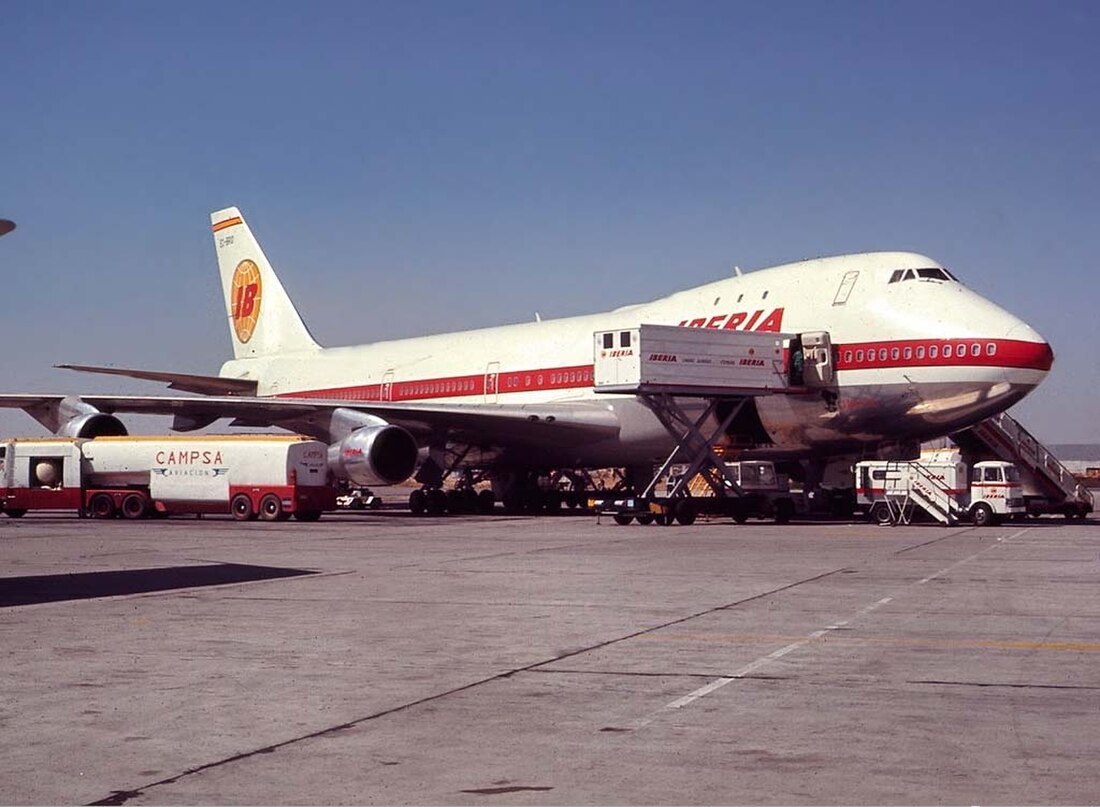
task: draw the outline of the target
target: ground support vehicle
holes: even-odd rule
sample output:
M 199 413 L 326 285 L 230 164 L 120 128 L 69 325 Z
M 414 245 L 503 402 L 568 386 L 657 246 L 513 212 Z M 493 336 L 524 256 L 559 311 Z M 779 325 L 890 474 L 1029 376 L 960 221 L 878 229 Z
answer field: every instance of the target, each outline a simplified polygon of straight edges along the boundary
M 1027 515 L 1019 471 L 1013 464 L 1003 461 L 983 461 L 968 467 L 957 450 L 935 450 L 925 452 L 918 461 L 895 461 L 879 460 L 858 462 L 854 468 L 857 505 L 870 519 L 879 523 L 910 523 L 916 516 L 927 515 L 947 526 L 969 519 L 977 526 L 990 526 L 1003 519 Z
M 382 509 L 383 503 L 381 498 L 373 493 L 369 488 L 350 488 L 336 496 L 336 508 L 358 511 Z
M 725 510 L 736 523 L 745 523 L 749 518 L 772 519 L 781 524 L 788 523 L 798 510 L 801 496 L 792 493 L 788 476 L 777 473 L 774 462 L 763 460 L 744 460 L 725 463 L 726 469 L 743 491 L 741 495 L 732 498 Z M 703 477 L 697 476 L 688 483 L 692 497 L 704 499 L 714 497 L 714 493 Z
M 232 435 L 195 437 L 149 436 L 0 440 L 0 507 L 8 516 L 19 517 L 31 510 L 74 510 L 84 516 L 106 518 L 118 516 L 133 519 L 177 513 L 231 513 L 237 520 L 284 520 L 292 515 L 303 521 L 317 520 L 323 511 L 335 509 L 335 490 L 329 481 L 326 444 L 302 437 L 269 435 Z
M 831 394 L 834 356 L 827 332 L 796 334 L 749 332 L 643 325 L 630 330 L 594 333 L 594 389 L 597 393 L 633 395 L 647 406 L 677 443 L 647 484 L 641 482 L 619 494 L 589 499 L 598 516 L 609 513 L 617 523 L 692 524 L 700 512 L 724 513 L 741 522 L 767 505 L 778 520 L 788 521 L 795 508 L 789 493 L 781 499 L 746 489 L 715 447 L 746 403 L 756 396 L 777 394 Z M 674 465 L 682 466 L 661 497 L 657 492 L 661 479 L 668 479 Z M 693 495 L 692 484 L 710 489 L 710 496 Z
M 1013 463 L 1020 471 L 1024 489 L 1028 515 L 1060 514 L 1070 519 L 1083 519 L 1094 510 L 1094 497 L 1092 492 L 1043 444 L 1007 413 L 1002 412 L 952 436 L 968 460 L 998 459 Z

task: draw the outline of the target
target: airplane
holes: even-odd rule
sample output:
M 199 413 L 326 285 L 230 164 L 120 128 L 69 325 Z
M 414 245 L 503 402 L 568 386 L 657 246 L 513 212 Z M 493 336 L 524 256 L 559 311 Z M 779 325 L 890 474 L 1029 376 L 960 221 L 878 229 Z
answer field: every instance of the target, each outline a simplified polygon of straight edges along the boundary
M 194 430 L 228 417 L 238 426 L 280 427 L 328 441 L 333 475 L 362 486 L 398 483 L 414 475 L 425 487 L 411 496 L 435 495 L 446 473 L 476 469 L 490 477 L 498 497 L 515 502 L 536 487 L 539 476 L 560 469 L 627 468 L 630 478 L 639 478 L 667 457 L 675 442 L 649 406 L 635 395 L 597 395 L 593 389 L 593 333 L 648 324 L 778 333 L 828 332 L 831 369 L 819 394 L 752 397 L 733 419 L 723 440 L 755 456 L 802 462 L 811 483 L 819 485 L 828 463 L 841 456 L 909 458 L 919 453 L 919 443 L 961 430 L 1014 405 L 1043 381 L 1053 365 L 1053 349 L 1029 324 L 968 288 L 934 259 L 912 252 L 873 252 L 817 258 L 731 276 L 654 300 L 602 313 L 344 347 L 321 347 L 310 333 L 240 211 L 233 206 L 210 214 L 233 354 L 216 376 L 82 365 L 58 366 L 162 382 L 188 396 L 2 394 L 0 406 L 22 408 L 53 432 L 71 437 L 126 433 L 115 412 L 171 415 L 173 430 Z

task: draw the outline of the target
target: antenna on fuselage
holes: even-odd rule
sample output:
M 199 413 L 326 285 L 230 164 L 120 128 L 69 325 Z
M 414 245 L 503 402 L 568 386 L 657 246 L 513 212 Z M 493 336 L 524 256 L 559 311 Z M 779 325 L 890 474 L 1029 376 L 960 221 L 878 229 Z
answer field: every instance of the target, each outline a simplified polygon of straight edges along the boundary
M 734 268 L 734 273 L 736 277 L 740 277 L 742 276 L 742 272 L 741 268 L 737 265 L 735 265 Z

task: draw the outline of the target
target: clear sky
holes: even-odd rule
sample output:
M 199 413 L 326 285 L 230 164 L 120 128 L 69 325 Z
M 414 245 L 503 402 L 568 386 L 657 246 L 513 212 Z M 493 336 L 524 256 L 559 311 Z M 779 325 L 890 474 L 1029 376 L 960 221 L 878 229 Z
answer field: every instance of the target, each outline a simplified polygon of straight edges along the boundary
M 0 241 L 1 391 L 161 392 L 162 386 L 50 369 L 58 362 L 103 363 L 214 374 L 230 350 L 209 226 L 210 210 L 240 206 L 318 340 L 334 345 L 598 311 L 723 277 L 735 263 L 748 270 L 810 256 L 879 249 L 915 250 L 939 259 L 970 286 L 1027 320 L 1052 343 L 1057 359 L 1049 380 L 1013 411 L 1044 442 L 1100 442 L 1100 289 L 1096 265 L 1100 247 L 1100 2 L 901 2 L 56 2 L 0 1 L 0 213 L 20 226 Z M 0 412 L 0 435 L 42 433 L 29 416 Z

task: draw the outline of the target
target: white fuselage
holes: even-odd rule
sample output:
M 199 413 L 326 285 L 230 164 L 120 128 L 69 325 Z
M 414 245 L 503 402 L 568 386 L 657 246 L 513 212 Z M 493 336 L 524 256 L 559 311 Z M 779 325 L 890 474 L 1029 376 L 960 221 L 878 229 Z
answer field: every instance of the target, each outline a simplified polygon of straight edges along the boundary
M 860 446 L 940 436 L 959 430 L 1014 404 L 1045 378 L 1054 357 L 1048 344 L 1026 323 L 952 279 L 935 261 L 914 253 L 870 253 L 809 260 L 731 277 L 650 302 L 598 314 L 340 348 L 328 348 L 226 362 L 220 375 L 258 380 L 258 395 L 370 401 L 481 404 L 592 403 L 592 332 L 636 326 L 642 323 L 785 332 L 827 331 L 831 336 L 836 371 L 833 395 L 772 396 L 756 399 L 756 411 L 773 449 L 805 453 L 859 450 Z M 619 463 L 647 459 L 668 443 L 659 425 L 631 399 L 610 400 L 599 395 L 599 403 L 618 410 L 624 425 L 616 446 L 594 448 L 590 457 L 574 448 L 562 461 L 599 464 L 613 447 Z

